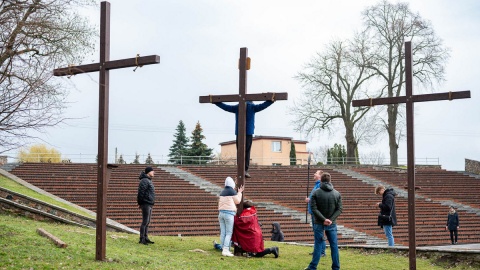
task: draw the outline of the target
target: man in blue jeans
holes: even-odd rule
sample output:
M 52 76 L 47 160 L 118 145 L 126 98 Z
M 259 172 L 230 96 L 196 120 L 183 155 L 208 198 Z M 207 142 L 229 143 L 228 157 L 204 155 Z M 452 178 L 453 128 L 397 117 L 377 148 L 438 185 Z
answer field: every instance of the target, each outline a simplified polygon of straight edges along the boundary
M 340 269 L 340 264 L 338 247 L 336 219 L 342 212 L 343 207 L 342 204 L 341 195 L 338 191 L 334 189 L 331 183 L 331 177 L 329 173 L 323 173 L 321 177 L 321 185 L 311 196 L 310 204 L 314 219 L 314 250 L 312 260 L 306 270 L 316 270 L 321 257 L 321 253 L 322 245 L 324 241 L 323 236 L 325 232 L 330 245 L 332 262 L 332 269 L 336 270 Z
M 310 204 L 309 202 L 310 202 L 311 197 L 315 191 L 316 190 L 319 188 L 320 188 L 321 182 L 320 180 L 323 173 L 323 171 L 321 170 L 317 170 L 314 175 L 315 184 L 310 194 L 310 196 L 305 198 L 305 201 L 308 205 L 308 212 L 311 216 L 312 228 L 314 228 L 314 220 Z M 321 257 L 327 256 L 326 255 L 326 242 L 324 241 L 322 242 L 321 251 Z M 313 255 L 313 253 L 309 254 L 312 255 Z

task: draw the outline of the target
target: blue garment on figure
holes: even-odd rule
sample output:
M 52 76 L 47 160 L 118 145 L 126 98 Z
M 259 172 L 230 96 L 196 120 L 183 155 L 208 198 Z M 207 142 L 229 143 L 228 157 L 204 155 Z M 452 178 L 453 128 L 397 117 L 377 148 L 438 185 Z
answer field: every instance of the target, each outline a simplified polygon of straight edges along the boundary
M 246 135 L 253 135 L 255 127 L 255 113 L 264 110 L 274 103 L 271 101 L 266 101 L 262 103 L 257 105 L 250 101 L 246 101 Z M 228 112 L 235 113 L 235 135 L 238 135 L 238 113 L 239 109 L 238 108 L 239 104 L 233 105 L 228 105 L 224 103 L 220 102 L 219 103 L 215 103 L 215 105 L 224 110 Z
M 321 180 L 317 180 L 315 183 L 315 184 L 311 192 L 309 197 L 311 201 L 313 194 L 316 189 L 320 188 L 321 184 Z M 310 203 L 308 203 L 308 213 L 312 215 L 313 214 L 312 212 Z

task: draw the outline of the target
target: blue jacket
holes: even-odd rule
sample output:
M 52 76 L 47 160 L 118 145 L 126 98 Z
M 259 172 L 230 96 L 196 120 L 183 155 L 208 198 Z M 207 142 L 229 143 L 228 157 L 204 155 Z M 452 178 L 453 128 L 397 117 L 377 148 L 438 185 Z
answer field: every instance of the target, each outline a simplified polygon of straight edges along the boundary
M 264 110 L 274 103 L 271 101 L 266 101 L 262 103 L 257 105 L 250 101 L 246 101 L 246 135 L 253 135 L 255 127 L 255 113 Z M 220 108 L 228 112 L 235 113 L 235 135 L 238 135 L 238 105 L 228 105 L 224 103 L 221 102 L 217 103 L 213 103 Z
M 315 183 L 315 184 L 311 192 L 309 197 L 311 201 L 313 193 L 316 189 L 320 188 L 321 184 L 321 180 L 317 180 Z M 308 211 L 312 216 L 313 214 L 313 212 L 312 212 L 310 203 L 308 203 Z

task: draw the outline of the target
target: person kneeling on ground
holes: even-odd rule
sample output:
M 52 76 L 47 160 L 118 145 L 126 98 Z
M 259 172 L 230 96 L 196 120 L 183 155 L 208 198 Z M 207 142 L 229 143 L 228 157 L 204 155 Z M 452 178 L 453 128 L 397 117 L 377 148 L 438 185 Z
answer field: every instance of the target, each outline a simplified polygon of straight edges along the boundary
M 243 210 L 240 216 L 235 216 L 234 225 L 234 229 L 232 239 L 233 243 L 246 253 L 247 251 L 247 256 L 256 257 L 264 257 L 265 255 L 272 254 L 278 259 L 279 253 L 279 247 L 273 247 L 264 249 L 264 244 L 261 227 L 258 221 L 257 212 L 251 201 L 247 201 L 243 203 Z

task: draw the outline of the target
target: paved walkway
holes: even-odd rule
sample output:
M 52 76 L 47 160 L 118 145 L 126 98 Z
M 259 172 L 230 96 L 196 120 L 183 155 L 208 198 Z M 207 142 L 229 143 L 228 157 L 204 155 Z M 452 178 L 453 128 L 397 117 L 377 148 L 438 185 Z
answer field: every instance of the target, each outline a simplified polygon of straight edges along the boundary
M 427 246 L 417 247 L 417 250 L 428 251 L 439 251 L 457 253 L 471 253 L 480 254 L 480 244 L 458 244 L 456 245 L 433 246 Z

